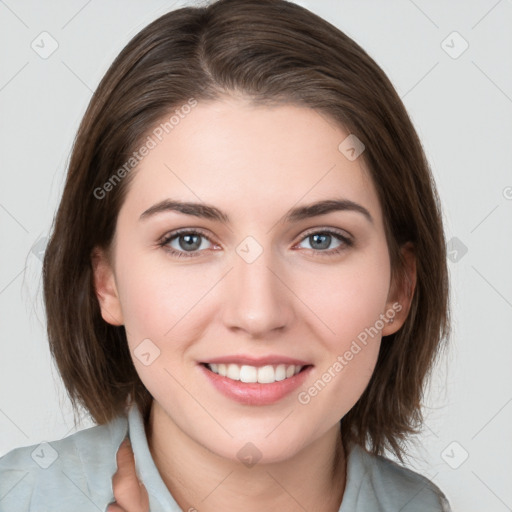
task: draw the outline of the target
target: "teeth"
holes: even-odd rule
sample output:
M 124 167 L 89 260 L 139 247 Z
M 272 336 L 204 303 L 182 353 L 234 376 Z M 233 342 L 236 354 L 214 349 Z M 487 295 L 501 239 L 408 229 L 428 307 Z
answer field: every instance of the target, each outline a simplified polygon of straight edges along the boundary
M 240 380 L 240 375 L 241 371 L 239 366 L 234 364 L 229 364 L 227 367 L 227 371 L 226 376 L 231 379 L 234 380 Z
M 286 365 L 282 364 L 274 366 L 268 365 L 258 367 L 246 365 L 228 364 L 207 364 L 211 371 L 225 377 L 247 383 L 271 383 L 289 378 L 295 375 L 301 371 L 304 366 L 296 365 Z

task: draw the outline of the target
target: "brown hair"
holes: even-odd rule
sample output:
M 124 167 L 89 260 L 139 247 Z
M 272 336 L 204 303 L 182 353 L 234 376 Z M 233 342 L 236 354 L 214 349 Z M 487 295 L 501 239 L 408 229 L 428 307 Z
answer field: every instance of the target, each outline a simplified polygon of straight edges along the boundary
M 417 261 L 417 282 L 407 320 L 399 331 L 383 339 L 375 371 L 362 396 L 341 421 L 343 443 L 354 441 L 377 455 L 390 448 L 401 459 L 403 441 L 421 425 L 423 388 L 449 329 L 448 278 L 442 221 L 436 188 L 418 136 L 401 101 L 386 75 L 360 46 L 334 26 L 304 8 L 283 0 L 220 0 L 205 8 L 182 8 L 163 15 L 138 33 L 115 59 L 93 95 L 76 136 L 62 198 L 54 223 L 43 264 L 44 294 L 50 347 L 76 414 L 82 405 L 99 425 L 123 413 L 129 392 L 147 420 L 152 398 L 138 376 L 130 356 L 125 329 L 103 321 L 93 283 L 91 252 L 94 247 L 109 248 L 114 234 L 117 217 L 133 171 L 98 197 L 98 192 L 124 163 L 161 118 L 191 100 L 216 100 L 227 94 L 241 94 L 258 104 L 278 104 L 286 102 L 314 109 L 357 136 L 367 148 L 361 156 L 370 172 L 382 207 L 393 276 L 404 280 L 404 265 L 399 248 L 408 241 L 413 242 Z

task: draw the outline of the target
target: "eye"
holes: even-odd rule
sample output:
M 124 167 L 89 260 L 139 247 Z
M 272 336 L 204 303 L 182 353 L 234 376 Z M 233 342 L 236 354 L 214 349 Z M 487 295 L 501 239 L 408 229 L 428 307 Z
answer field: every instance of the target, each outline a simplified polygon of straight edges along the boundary
M 206 235 L 200 231 L 187 229 L 173 232 L 165 236 L 159 243 L 160 246 L 165 248 L 168 252 L 174 256 L 181 257 L 194 257 L 199 255 L 200 251 L 208 249 L 203 242 L 206 241 L 212 243 Z
M 353 241 L 347 236 L 340 231 L 329 229 L 327 229 L 310 232 L 301 240 L 309 242 L 314 255 L 318 254 L 327 256 L 337 254 L 353 246 Z M 338 245 L 334 249 L 327 250 L 332 244 L 333 240 L 338 242 Z
M 184 229 L 169 233 L 157 244 L 162 247 L 171 255 L 177 257 L 193 257 L 200 256 L 201 252 L 208 249 L 208 243 L 213 244 L 207 235 L 198 230 Z M 302 239 L 301 243 L 308 242 L 314 255 L 329 256 L 337 254 L 353 246 L 354 244 L 353 240 L 340 231 L 329 229 L 325 229 L 308 232 Z M 333 241 L 337 241 L 338 245 L 330 250 L 326 250 L 332 245 Z

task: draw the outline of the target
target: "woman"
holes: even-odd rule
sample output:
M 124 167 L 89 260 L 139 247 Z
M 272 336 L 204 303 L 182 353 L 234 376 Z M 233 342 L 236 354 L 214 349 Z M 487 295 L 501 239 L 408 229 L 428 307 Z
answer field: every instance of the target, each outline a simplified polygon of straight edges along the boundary
M 117 57 L 93 96 L 76 138 L 65 187 L 44 261 L 44 289 L 50 347 L 74 406 L 83 406 L 99 425 L 45 446 L 17 448 L 0 459 L 0 510 L 35 510 L 70 505 L 82 510 L 212 510 L 430 511 L 451 510 L 443 493 L 429 480 L 383 457 L 386 447 L 402 460 L 404 441 L 421 426 L 421 391 L 448 331 L 448 287 L 443 227 L 435 186 L 418 137 L 401 101 L 383 71 L 353 40 L 308 10 L 281 0 L 221 0 L 203 9 L 184 8 L 166 14 L 141 31 Z

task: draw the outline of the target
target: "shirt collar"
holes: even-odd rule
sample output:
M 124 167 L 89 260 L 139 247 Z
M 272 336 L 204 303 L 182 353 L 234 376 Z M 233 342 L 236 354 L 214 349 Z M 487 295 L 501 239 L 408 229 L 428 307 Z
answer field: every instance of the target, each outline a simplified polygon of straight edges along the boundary
M 142 416 L 136 404 L 133 403 L 127 407 L 128 414 L 128 429 L 134 455 L 137 474 L 139 479 L 144 483 L 150 498 L 150 511 L 155 512 L 165 511 L 172 512 L 182 512 L 163 481 L 152 457 L 148 444 Z M 358 445 L 350 444 L 347 448 L 346 479 L 345 491 L 342 504 L 340 511 L 344 510 L 343 503 L 350 502 L 356 498 L 351 495 L 359 491 L 360 483 L 354 481 L 354 477 L 361 478 L 367 471 L 362 462 L 362 450 Z
M 163 510 L 171 512 L 181 512 L 181 510 L 173 498 L 167 487 L 163 481 L 153 459 L 149 448 L 143 420 L 142 416 L 135 402 L 128 407 L 128 427 L 130 440 L 134 454 L 136 470 L 138 477 L 144 484 L 148 492 L 150 499 L 150 510 L 153 512 Z

